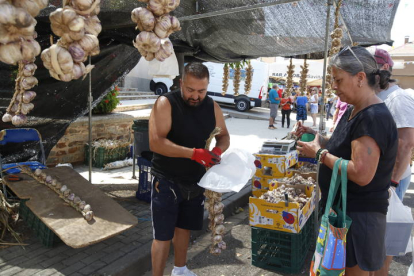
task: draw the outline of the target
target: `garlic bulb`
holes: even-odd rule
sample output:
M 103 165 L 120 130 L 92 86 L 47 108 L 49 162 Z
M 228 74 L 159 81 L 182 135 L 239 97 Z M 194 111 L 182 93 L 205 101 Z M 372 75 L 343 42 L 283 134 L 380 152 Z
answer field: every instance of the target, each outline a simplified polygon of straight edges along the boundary
M 101 32 L 102 28 L 101 22 L 97 16 L 95 15 L 96 16 L 92 16 L 85 18 L 85 33 L 87 34 L 91 34 L 97 36 Z
M 222 241 L 218 243 L 218 248 L 222 250 L 225 250 L 226 248 L 226 243 L 223 241 Z
M 29 103 L 35 98 L 36 94 L 34 91 L 25 91 L 23 94 L 22 99 L 23 103 Z
M 41 58 L 45 67 L 48 69 L 51 76 L 58 80 L 71 81 L 71 74 L 73 69 L 73 60 L 71 55 L 65 48 L 58 46 L 55 44 L 49 48 L 44 50 L 41 55 Z M 65 76 L 69 74 L 69 77 Z M 70 78 L 69 80 L 66 79 Z
M 27 121 L 27 117 L 25 115 L 21 114 L 16 114 L 18 115 L 14 115 L 12 119 L 12 124 L 17 126 L 25 124 Z
M 86 204 L 86 202 L 84 201 L 82 201 L 78 203 L 79 208 L 82 210 L 83 210 Z
M 46 184 L 47 183 L 51 183 L 52 181 L 52 177 L 49 175 L 47 175 L 45 179 Z
M 78 43 L 83 50 L 87 53 L 91 52 L 92 51 L 97 47 L 99 47 L 99 41 L 95 35 L 87 34 L 82 38 L 82 39 L 78 41 Z
M 99 14 L 100 10 L 100 0 L 72 0 L 71 2 L 71 6 L 76 10 L 77 14 L 84 16 L 93 16 Z
M 39 44 L 36 40 L 24 40 L 21 42 L 21 46 L 22 56 L 23 60 L 29 61 L 33 59 L 40 54 L 41 48 Z
M 155 18 L 152 12 L 145 8 L 141 7 L 134 9 L 131 14 L 131 20 L 137 24 L 137 28 L 141 31 L 145 31 L 149 32 L 153 30 L 155 26 Z
M 82 48 L 78 43 L 72 43 L 68 48 L 68 50 L 72 57 L 74 62 L 82 62 L 86 60 L 87 56 L 85 52 Z
M 7 64 L 16 64 L 17 62 L 22 60 L 23 58 L 21 51 L 20 42 L 12 42 L 14 43 L 3 44 L 5 45 L 0 44 L 0 61 Z
M 215 243 L 218 243 L 222 241 L 222 236 L 220 235 L 215 235 L 214 238 L 213 237 Z
M 92 220 L 93 218 L 93 211 L 89 211 L 84 214 L 84 218 L 88 221 Z
M 222 214 L 219 215 L 214 217 L 214 222 L 217 224 L 222 224 L 224 221 L 224 215 Z
M 85 34 L 85 25 L 83 17 L 77 15 L 74 9 L 66 5 L 63 9 L 59 8 L 50 14 L 49 19 L 50 17 L 52 31 L 58 36 L 62 37 L 65 42 L 70 42 L 80 40 Z
M 136 48 L 140 50 L 142 50 L 146 52 L 150 52 L 154 53 L 158 51 L 160 48 L 160 42 L 161 42 L 157 35 L 151 32 L 142 32 L 137 35 L 136 39 L 133 43 Z
M 68 189 L 66 185 L 63 185 L 60 190 L 61 193 L 63 193 Z
M 30 77 L 25 77 L 20 80 L 20 85 L 22 89 L 27 90 L 32 88 L 36 85 L 38 84 L 38 79 L 32 76 Z
M 9 113 L 5 113 L 2 118 L 2 121 L 5 122 L 11 122 L 12 120 L 12 115 Z
M 21 113 L 26 115 L 34 108 L 34 104 L 32 103 L 23 103 L 21 107 Z
M 75 197 L 75 195 L 76 194 L 72 193 L 68 196 L 68 200 L 73 201 Z
M 143 57 L 148 61 L 150 61 L 154 59 L 155 57 L 155 53 L 149 52 L 147 52 L 143 50 L 138 49 L 138 50 Z
M 31 39 L 34 35 L 34 28 L 36 24 L 36 20 L 25 10 L 21 8 L 17 8 L 7 3 L 2 3 L 4 4 L 0 4 L 0 43 L 6 44 L 6 43 L 18 41 L 21 38 Z
M 79 204 L 81 201 L 81 199 L 77 196 L 75 196 L 73 200 L 73 201 L 75 204 Z
M 35 75 L 34 74 L 34 73 L 37 68 L 37 66 L 33 63 L 29 63 L 25 65 L 24 64 L 23 71 L 23 75 L 27 77 Z
M 172 11 L 176 8 L 177 8 L 180 3 L 180 0 L 150 0 L 148 4 L 149 9 L 157 16 L 162 16 L 160 15 L 166 14 Z
M 88 204 L 86 204 L 83 209 L 84 213 L 85 212 L 91 211 L 91 206 Z
M 218 225 L 215 230 L 215 233 L 219 235 L 225 234 L 224 233 L 225 229 L 224 225 Z
M 155 26 L 154 29 L 155 35 L 156 33 L 159 38 L 166 38 L 171 34 L 176 31 L 182 30 L 181 29 L 180 24 L 177 18 L 168 14 L 165 14 L 158 18 Z
M 214 211 L 215 214 L 219 214 L 223 211 L 224 207 L 224 204 L 220 202 L 213 205 L 215 206 L 213 207 Z
M 46 8 L 48 4 L 48 0 L 12 0 L 12 2 L 13 6 L 21 8 L 24 8 L 31 16 L 36 17 L 42 9 Z
M 162 62 L 163 61 L 169 57 L 171 56 L 174 51 L 173 46 L 171 42 L 168 38 L 161 40 L 161 46 L 159 51 L 155 53 L 155 58 L 160 61 Z
M 36 176 L 40 176 L 40 175 L 42 172 L 42 170 L 38 168 L 38 169 L 35 170 L 34 173 Z

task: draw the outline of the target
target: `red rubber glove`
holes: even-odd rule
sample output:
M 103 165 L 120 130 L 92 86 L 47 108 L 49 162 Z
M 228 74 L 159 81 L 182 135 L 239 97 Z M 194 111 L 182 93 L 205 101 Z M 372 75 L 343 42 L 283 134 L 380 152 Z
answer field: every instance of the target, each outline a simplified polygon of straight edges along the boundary
M 212 152 L 218 156 L 221 156 L 222 152 L 222 150 L 218 147 L 214 147 L 211 152 Z
M 210 167 L 214 165 L 219 163 L 221 159 L 220 156 L 216 155 L 216 154 L 205 149 L 195 149 L 194 147 L 193 152 L 193 154 L 191 160 L 193 160 L 205 166 L 206 167 Z

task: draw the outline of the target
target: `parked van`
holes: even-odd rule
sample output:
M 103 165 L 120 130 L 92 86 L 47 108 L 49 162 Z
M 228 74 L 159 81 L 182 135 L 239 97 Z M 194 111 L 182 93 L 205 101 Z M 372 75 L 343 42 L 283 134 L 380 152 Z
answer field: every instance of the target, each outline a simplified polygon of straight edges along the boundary
M 245 95 L 245 85 L 246 69 L 241 69 L 241 79 L 239 87 L 239 95 L 234 97 L 234 88 L 233 83 L 234 73 L 234 69 L 230 69 L 230 77 L 228 83 L 228 88 L 226 94 L 222 96 L 223 70 L 224 64 L 208 62 L 203 63 L 205 64 L 209 70 L 210 74 L 210 80 L 208 88 L 208 95 L 212 97 L 215 101 L 219 103 L 234 104 L 236 109 L 237 110 L 243 112 L 253 108 L 262 106 L 262 101 L 266 99 L 267 94 L 268 78 L 269 78 L 268 71 L 268 64 L 257 60 L 250 60 L 253 67 L 253 77 L 250 91 L 248 95 Z M 150 85 L 150 89 L 158 95 L 168 92 L 172 84 L 172 80 L 164 78 L 154 78 Z

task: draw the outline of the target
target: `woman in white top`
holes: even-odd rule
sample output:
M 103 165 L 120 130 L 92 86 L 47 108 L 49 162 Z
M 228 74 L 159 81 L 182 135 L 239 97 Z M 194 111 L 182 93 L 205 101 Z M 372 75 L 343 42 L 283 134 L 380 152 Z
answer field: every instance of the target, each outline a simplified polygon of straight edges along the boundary
M 313 124 L 312 127 L 316 127 L 316 118 L 318 111 L 318 88 L 312 88 L 311 92 L 310 103 L 310 110 L 311 116 L 313 120 Z

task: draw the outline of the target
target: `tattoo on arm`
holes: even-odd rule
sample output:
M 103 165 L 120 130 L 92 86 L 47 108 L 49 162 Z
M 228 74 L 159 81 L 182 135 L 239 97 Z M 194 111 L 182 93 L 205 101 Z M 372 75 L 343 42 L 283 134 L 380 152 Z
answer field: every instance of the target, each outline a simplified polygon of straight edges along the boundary
M 322 148 L 325 148 L 328 142 L 329 138 L 328 138 L 324 136 L 320 135 L 319 138 L 319 143 Z
M 368 148 L 368 154 L 371 155 L 372 151 L 372 150 L 369 146 Z

